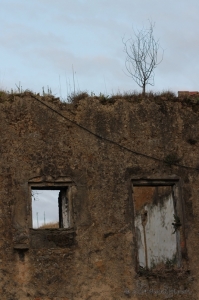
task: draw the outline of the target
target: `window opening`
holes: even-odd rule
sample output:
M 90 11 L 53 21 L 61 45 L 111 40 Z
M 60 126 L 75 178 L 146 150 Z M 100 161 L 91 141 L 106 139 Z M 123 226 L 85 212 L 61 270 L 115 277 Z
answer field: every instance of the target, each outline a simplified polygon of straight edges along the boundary
M 71 219 L 70 215 L 71 211 L 70 187 L 43 187 L 35 186 L 31 188 L 32 206 L 32 226 L 34 229 L 57 228 L 69 228 L 71 225 Z
M 133 197 L 135 216 L 134 222 L 135 224 L 135 230 L 137 242 L 137 259 L 139 267 L 140 268 L 152 269 L 161 267 L 164 264 L 180 266 L 181 256 L 180 247 L 181 223 L 180 216 L 181 214 L 179 202 L 179 194 L 176 182 L 170 181 L 143 181 L 133 180 Z

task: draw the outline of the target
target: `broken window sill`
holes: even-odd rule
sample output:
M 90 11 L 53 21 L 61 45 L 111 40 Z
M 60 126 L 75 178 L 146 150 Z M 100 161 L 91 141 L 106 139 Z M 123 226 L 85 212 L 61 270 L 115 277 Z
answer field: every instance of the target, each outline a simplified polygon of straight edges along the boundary
M 47 228 L 43 229 L 30 229 L 30 240 L 31 248 L 35 249 L 46 248 L 67 248 L 76 245 L 76 231 L 72 228 Z

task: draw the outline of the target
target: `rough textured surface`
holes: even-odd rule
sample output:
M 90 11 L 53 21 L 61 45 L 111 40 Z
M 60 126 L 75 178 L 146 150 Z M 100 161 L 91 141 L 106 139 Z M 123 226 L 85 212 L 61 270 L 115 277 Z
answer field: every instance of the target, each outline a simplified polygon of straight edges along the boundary
M 141 187 L 133 187 L 135 197 L 133 197 L 135 210 L 135 225 L 138 253 L 139 266 L 151 269 L 163 264 L 167 265 L 168 263 L 172 264 L 176 260 L 177 242 L 177 230 L 175 231 L 173 227 L 175 211 L 174 210 L 174 202 L 171 186 L 163 187 Z M 142 202 L 143 203 L 141 210 L 137 210 L 137 206 L 139 207 Z
M 199 180 L 199 162 L 198 158 L 199 132 L 199 106 L 197 101 L 186 101 L 182 99 L 148 98 L 129 101 L 120 99 L 112 103 L 101 103 L 100 99 L 90 98 L 81 100 L 76 106 L 64 104 L 55 99 L 36 97 L 66 117 L 95 133 L 98 137 L 67 120 L 35 99 L 30 93 L 12 96 L 9 101 L 0 104 L 0 126 L 1 138 L 0 151 L 1 155 L 0 164 L 0 285 L 2 300 L 23 300 L 27 299 L 42 300 L 94 300 L 145 299 L 199 299 L 199 258 L 198 254 L 199 242 L 199 204 L 198 200 Z M 178 178 L 181 186 L 182 202 L 182 219 L 184 230 L 181 248 L 184 263 L 180 269 L 172 267 L 152 272 L 145 270 L 138 272 L 137 265 L 137 245 L 134 224 L 134 209 L 131 180 L 144 178 L 159 179 Z M 31 198 L 29 188 L 29 181 L 55 182 L 69 176 L 76 188 L 76 192 L 73 198 L 73 228 L 65 233 L 66 241 L 62 243 L 63 232 L 55 229 L 50 232 L 45 230 L 37 232 L 31 228 Z M 139 153 L 160 159 L 156 160 L 138 154 Z M 115 141 L 115 145 L 99 136 Z M 176 165 L 178 164 L 193 167 L 185 168 Z M 120 145 L 136 152 L 131 152 L 119 146 Z

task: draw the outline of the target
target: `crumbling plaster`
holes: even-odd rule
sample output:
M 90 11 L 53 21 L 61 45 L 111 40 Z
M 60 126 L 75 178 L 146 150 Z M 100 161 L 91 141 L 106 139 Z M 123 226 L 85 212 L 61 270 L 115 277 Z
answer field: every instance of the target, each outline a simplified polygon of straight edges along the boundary
M 37 101 L 30 93 L 24 93 L 0 104 L 0 129 L 1 135 L 0 154 L 0 229 L 1 233 L 0 248 L 0 279 L 1 299 L 68 300 L 93 299 L 98 300 L 111 299 L 165 299 L 165 297 L 172 299 L 198 299 L 199 289 L 198 249 L 199 211 L 198 197 L 199 181 L 198 163 L 199 121 L 199 104 L 176 99 L 141 99 L 129 101 L 125 99 L 118 99 L 113 103 L 102 104 L 98 98 L 83 99 L 76 105 L 62 103 L 51 97 L 36 96 L 40 101 Z M 186 244 L 182 245 L 183 265 L 180 270 L 170 270 L 155 274 L 138 274 L 136 267 L 137 246 L 134 223 L 134 209 L 131 183 L 132 179 L 147 178 L 162 179 L 175 177 L 180 179 L 182 183 L 183 206 Z M 30 181 L 39 178 L 45 183 L 54 181 L 69 176 L 77 190 L 73 205 L 74 225 L 68 232 L 60 233 L 70 242 L 61 243 L 55 232 L 35 232 L 30 227 L 31 212 L 29 186 Z M 165 158 L 174 153 L 180 160 L 179 164 L 192 167 L 185 168 L 163 162 Z M 98 136 L 92 134 L 78 126 L 74 122 L 79 124 Z M 187 142 L 190 138 L 198 141 L 194 145 Z M 58 112 L 59 114 L 42 104 L 41 101 Z M 102 137 L 115 142 L 105 141 Z M 137 155 L 139 152 L 148 156 Z M 50 241 L 45 242 L 49 235 Z M 160 160 L 155 160 L 149 157 L 154 157 Z

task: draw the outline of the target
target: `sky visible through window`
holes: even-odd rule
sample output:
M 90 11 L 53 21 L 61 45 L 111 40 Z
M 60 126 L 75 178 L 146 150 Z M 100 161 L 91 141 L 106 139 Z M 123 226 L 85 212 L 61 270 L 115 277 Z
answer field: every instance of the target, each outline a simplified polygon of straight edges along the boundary
M 58 222 L 59 218 L 58 213 L 58 200 L 59 190 L 32 190 L 32 210 L 33 228 L 37 228 L 45 224 L 50 223 L 54 223 Z

